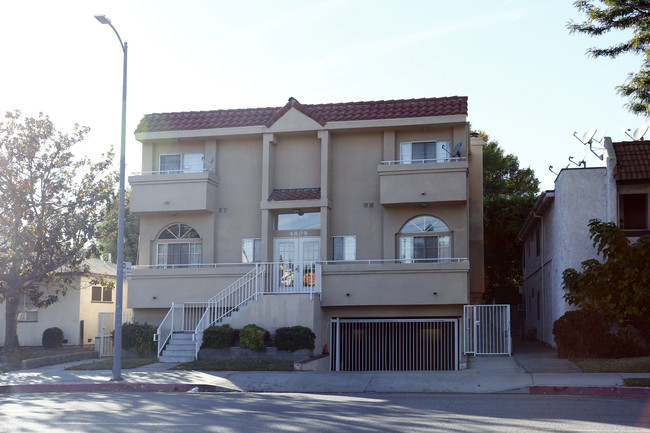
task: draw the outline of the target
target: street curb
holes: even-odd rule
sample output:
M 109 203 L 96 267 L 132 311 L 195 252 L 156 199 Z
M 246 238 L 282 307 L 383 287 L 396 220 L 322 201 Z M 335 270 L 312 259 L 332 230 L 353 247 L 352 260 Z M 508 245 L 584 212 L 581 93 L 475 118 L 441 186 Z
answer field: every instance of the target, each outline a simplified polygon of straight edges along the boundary
M 537 395 L 587 395 L 610 396 L 650 396 L 650 387 L 622 387 L 576 386 L 530 386 L 529 390 L 530 394 Z
M 238 392 L 235 390 L 214 385 L 194 384 L 154 384 L 132 383 L 87 383 L 83 384 L 38 384 L 16 385 L 4 385 L 0 386 L 0 394 L 33 393 L 64 392 Z

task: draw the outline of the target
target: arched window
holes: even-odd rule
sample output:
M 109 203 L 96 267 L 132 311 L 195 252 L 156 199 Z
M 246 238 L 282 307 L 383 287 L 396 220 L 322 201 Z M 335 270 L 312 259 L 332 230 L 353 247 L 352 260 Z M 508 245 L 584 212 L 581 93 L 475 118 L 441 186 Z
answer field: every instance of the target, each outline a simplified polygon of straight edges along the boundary
M 185 224 L 177 223 L 168 226 L 162 230 L 157 240 L 157 255 L 156 264 L 160 267 L 194 267 L 202 263 L 202 245 L 200 237 L 197 231 L 193 228 Z
M 414 218 L 408 221 L 402 228 L 398 236 L 400 253 L 400 260 L 405 263 L 410 263 L 422 261 L 437 261 L 437 259 L 451 258 L 451 232 L 445 223 L 439 219 L 433 216 L 423 215 Z

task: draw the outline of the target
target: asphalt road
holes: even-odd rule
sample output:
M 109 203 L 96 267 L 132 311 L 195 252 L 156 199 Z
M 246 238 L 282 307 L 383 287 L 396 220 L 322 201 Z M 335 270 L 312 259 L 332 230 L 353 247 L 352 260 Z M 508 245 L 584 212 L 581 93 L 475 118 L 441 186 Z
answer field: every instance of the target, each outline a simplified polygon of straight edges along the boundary
M 635 432 L 650 431 L 650 400 L 642 398 L 516 395 L 512 394 L 367 394 L 349 395 L 225 393 L 51 393 L 47 394 L 20 394 L 0 396 L 0 432 L 187 432 L 430 432 L 434 431 L 455 432 Z

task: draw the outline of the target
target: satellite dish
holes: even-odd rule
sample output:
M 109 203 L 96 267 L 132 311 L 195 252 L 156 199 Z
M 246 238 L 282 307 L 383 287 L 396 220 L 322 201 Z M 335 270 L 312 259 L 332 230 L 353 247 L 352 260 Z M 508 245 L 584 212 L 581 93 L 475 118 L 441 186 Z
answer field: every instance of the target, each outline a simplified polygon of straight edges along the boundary
M 603 154 L 599 154 L 594 151 L 593 143 L 589 143 L 589 151 L 590 151 L 597 157 L 601 160 L 603 160 Z M 593 142 L 594 140 L 602 146 L 603 146 L 603 141 L 607 131 L 605 129 L 598 139 L 593 138 Z M 600 150 L 604 149 L 604 147 L 601 147 Z M 583 157 L 583 161 L 584 163 L 584 159 Z M 586 164 L 585 162 L 585 166 L 586 168 Z
M 596 128 L 591 128 L 593 129 L 589 129 L 584 135 L 582 139 L 582 142 L 586 144 L 591 142 L 597 130 Z
M 643 140 L 645 134 L 648 130 L 648 125 L 642 125 L 642 126 L 636 129 L 633 135 L 633 140 L 636 141 Z
M 572 133 L 583 145 L 590 144 L 597 130 L 596 128 L 591 128 L 593 129 L 589 129 L 583 136 L 581 140 L 577 135 L 577 132 Z
M 459 157 L 460 155 L 460 150 L 463 144 L 462 140 L 461 142 L 457 143 L 453 149 L 451 153 L 451 156 L 454 157 Z

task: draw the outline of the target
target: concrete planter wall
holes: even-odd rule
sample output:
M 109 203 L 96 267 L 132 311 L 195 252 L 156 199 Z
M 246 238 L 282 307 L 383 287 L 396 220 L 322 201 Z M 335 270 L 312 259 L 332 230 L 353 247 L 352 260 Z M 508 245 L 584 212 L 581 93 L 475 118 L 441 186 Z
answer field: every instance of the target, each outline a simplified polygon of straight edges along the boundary
M 21 365 L 22 370 L 36 368 L 44 366 L 82 360 L 89 360 L 98 358 L 98 352 L 94 351 L 85 351 L 81 352 L 75 352 L 60 354 L 37 358 L 22 360 L 22 367 Z
M 294 352 L 281 351 L 274 347 L 267 347 L 265 352 L 256 352 L 249 349 L 238 347 L 230 347 L 219 349 L 200 349 L 198 356 L 198 360 L 227 360 L 234 359 L 257 360 L 283 360 L 294 361 L 309 358 L 313 356 L 312 350 L 306 349 L 301 349 Z

